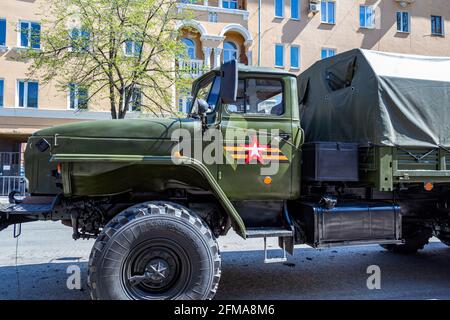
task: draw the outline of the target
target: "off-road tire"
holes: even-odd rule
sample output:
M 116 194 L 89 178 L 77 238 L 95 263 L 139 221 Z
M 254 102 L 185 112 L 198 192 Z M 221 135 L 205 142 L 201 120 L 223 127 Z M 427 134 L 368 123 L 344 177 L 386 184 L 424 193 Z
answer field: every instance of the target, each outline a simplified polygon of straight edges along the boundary
M 422 249 L 429 243 L 429 240 L 432 236 L 432 229 L 419 226 L 407 226 L 403 231 L 404 241 L 406 241 L 402 244 L 394 244 L 380 245 L 384 248 L 392 252 L 402 254 L 413 254 Z
M 105 227 L 95 242 L 89 259 L 88 280 L 88 285 L 92 299 L 96 300 L 137 299 L 174 299 L 189 300 L 212 299 L 217 291 L 221 273 L 221 261 L 219 247 L 215 238 L 207 224 L 194 213 L 185 207 L 171 202 L 152 201 L 133 206 L 125 210 L 112 219 Z M 179 277 L 171 280 L 176 289 L 171 289 L 167 292 L 157 292 L 157 294 L 139 294 L 134 293 L 136 285 L 131 285 L 130 278 L 125 276 L 126 270 L 134 266 L 140 266 L 158 255 L 161 251 L 154 253 L 152 247 L 156 243 L 162 246 L 166 244 L 170 247 L 165 254 L 169 255 L 173 253 L 174 258 L 168 257 L 169 265 L 176 265 L 177 256 L 181 262 L 178 268 L 172 268 L 179 271 Z M 142 252 L 152 252 L 152 257 L 144 256 L 144 262 L 131 264 L 126 262 L 138 247 L 143 247 Z M 171 270 L 167 267 L 169 276 Z M 185 283 L 182 287 L 179 283 Z
M 448 246 L 450 246 L 450 233 L 448 231 L 446 232 L 443 231 L 436 234 L 437 238 L 444 244 Z

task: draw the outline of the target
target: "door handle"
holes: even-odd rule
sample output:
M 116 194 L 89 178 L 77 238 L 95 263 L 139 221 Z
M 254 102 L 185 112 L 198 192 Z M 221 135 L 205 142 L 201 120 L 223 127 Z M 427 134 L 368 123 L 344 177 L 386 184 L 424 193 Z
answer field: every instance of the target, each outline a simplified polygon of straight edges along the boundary
M 286 141 L 290 139 L 290 134 L 286 133 L 280 133 L 279 136 L 281 139 Z

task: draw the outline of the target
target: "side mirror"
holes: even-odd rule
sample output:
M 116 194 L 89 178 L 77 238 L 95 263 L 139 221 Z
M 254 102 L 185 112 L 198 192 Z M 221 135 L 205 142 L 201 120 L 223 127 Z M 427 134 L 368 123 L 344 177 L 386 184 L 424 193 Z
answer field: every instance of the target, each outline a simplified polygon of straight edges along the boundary
M 205 100 L 201 99 L 197 99 L 198 107 L 198 113 L 201 114 L 205 114 L 209 108 L 209 106 L 208 104 Z
M 238 68 L 236 60 L 231 60 L 222 64 L 221 69 L 221 82 L 220 95 L 223 102 L 227 104 L 235 103 L 237 98 L 238 80 Z

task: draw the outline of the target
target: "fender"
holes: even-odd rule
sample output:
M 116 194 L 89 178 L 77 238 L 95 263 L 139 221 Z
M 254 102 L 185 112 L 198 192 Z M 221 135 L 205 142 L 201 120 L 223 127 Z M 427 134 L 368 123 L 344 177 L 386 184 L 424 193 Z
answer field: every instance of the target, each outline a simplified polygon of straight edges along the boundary
M 202 175 L 209 184 L 211 189 L 223 207 L 225 211 L 238 228 L 236 231 L 241 237 L 245 238 L 246 231 L 245 224 L 231 202 L 206 166 L 201 162 L 193 158 L 185 157 L 179 157 L 179 164 L 175 164 L 170 156 L 127 155 L 81 154 L 54 154 L 50 159 L 51 162 L 65 163 L 78 162 L 115 162 L 138 163 L 152 164 L 156 165 L 181 166 L 189 167 L 195 170 Z M 63 185 L 70 185 L 69 181 L 68 170 L 63 170 Z

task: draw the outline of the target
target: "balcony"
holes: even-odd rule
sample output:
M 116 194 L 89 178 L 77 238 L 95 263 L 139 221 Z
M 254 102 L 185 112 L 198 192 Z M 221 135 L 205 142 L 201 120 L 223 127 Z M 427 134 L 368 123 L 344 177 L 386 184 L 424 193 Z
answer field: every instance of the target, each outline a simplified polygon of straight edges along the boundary
M 186 75 L 193 78 L 199 77 L 201 75 L 205 72 L 204 62 L 205 61 L 196 59 L 193 59 L 189 60 L 182 60 L 178 61 L 179 70 L 180 70 L 182 74 Z

